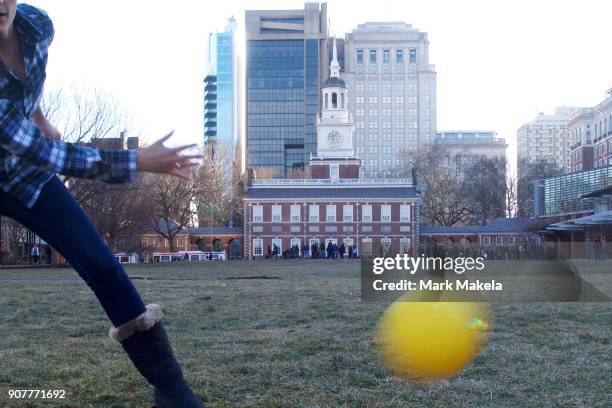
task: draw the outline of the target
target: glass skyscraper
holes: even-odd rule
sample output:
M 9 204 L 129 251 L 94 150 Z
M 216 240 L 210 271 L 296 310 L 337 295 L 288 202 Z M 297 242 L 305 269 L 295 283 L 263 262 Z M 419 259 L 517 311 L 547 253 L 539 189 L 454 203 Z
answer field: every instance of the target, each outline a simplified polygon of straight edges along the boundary
M 320 82 L 327 77 L 328 54 L 327 49 L 327 16 L 325 4 L 307 3 L 304 10 L 274 11 L 246 11 L 247 59 L 247 81 L 246 136 L 247 166 L 266 176 L 289 177 L 296 171 L 303 170 L 311 155 L 316 153 L 316 123 L 319 106 Z
M 224 32 L 210 33 L 209 40 L 208 73 L 205 79 L 204 121 L 205 127 L 204 140 L 207 154 L 214 154 L 219 161 L 223 163 L 225 174 L 231 174 L 231 168 L 234 163 L 242 167 L 241 152 L 242 147 L 241 138 L 240 81 L 240 70 L 239 61 L 236 50 L 236 19 L 230 18 Z

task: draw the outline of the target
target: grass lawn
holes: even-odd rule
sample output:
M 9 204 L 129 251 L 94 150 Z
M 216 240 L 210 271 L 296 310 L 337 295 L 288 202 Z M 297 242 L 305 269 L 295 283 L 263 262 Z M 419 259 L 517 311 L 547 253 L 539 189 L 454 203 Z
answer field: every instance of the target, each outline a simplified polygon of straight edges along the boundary
M 612 406 L 611 346 L 612 308 L 610 303 L 533 303 L 492 305 L 493 327 L 487 347 L 470 366 L 451 379 L 428 385 L 411 384 L 391 376 L 377 358 L 374 336 L 377 321 L 387 304 L 361 304 L 358 261 L 303 261 L 237 262 L 191 264 L 141 265 L 127 268 L 147 303 L 161 303 L 166 316 L 165 321 L 178 356 L 195 391 L 212 407 L 347 407 L 534 406 Z M 125 407 L 151 407 L 150 389 L 129 362 L 119 345 L 107 338 L 109 323 L 89 288 L 80 281 L 73 270 L 0 270 L 0 406 Z M 8 389 L 65 389 L 66 399 L 59 401 L 8 400 Z M 595 282 L 610 282 L 611 263 L 582 265 Z M 263 275 L 280 279 L 227 279 Z

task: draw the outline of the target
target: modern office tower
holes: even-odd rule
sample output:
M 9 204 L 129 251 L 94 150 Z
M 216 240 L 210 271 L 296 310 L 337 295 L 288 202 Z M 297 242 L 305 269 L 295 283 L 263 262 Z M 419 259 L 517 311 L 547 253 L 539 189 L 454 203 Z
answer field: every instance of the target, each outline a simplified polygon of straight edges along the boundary
M 597 106 L 583 109 L 573 117 L 569 124 L 569 130 L 571 138 L 570 168 L 569 169 L 570 173 L 604 167 L 612 165 L 612 88 L 607 91 L 605 99 L 600 103 Z
M 216 160 L 222 163 L 226 174 L 232 174 L 231 169 L 235 163 L 239 169 L 243 167 L 242 159 L 241 114 L 241 68 L 237 50 L 236 19 L 230 18 L 224 31 L 209 34 L 208 55 L 208 73 L 204 80 L 204 111 L 204 141 L 206 154 L 214 155 Z
M 436 74 L 434 66 L 429 64 L 429 42 L 426 34 L 402 22 L 379 23 L 367 22 L 346 35 L 341 53 L 344 64 L 341 78 L 346 82 L 349 92 L 349 108 L 356 124 L 356 143 L 357 155 L 362 161 L 362 174 L 367 177 L 384 177 L 393 176 L 396 169 L 407 166 L 409 155 L 416 154 L 423 145 L 431 144 L 436 134 Z
M 534 164 L 543 163 L 554 164 L 564 172 L 568 170 L 570 145 L 571 140 L 568 125 L 573 116 L 579 112 L 582 108 L 574 107 L 558 107 L 552 115 L 547 115 L 543 113 L 539 113 L 535 119 L 519 128 L 517 132 L 517 168 L 519 178 L 528 177 L 530 169 Z
M 506 152 L 507 146 L 505 138 L 499 137 L 496 131 L 486 131 L 463 130 L 459 131 L 446 131 L 438 132 L 434 144 L 442 148 L 445 155 L 445 162 L 453 169 L 460 178 L 464 176 L 465 169 L 483 159 L 491 160 L 504 167 L 502 169 L 505 173 L 506 161 Z
M 320 88 L 322 81 L 328 77 L 327 22 L 327 4 L 306 3 L 303 10 L 261 11 L 246 10 L 247 71 L 246 78 L 246 133 L 247 167 L 254 169 L 258 177 L 290 177 L 304 170 L 311 155 L 317 152 L 316 118 L 320 110 Z

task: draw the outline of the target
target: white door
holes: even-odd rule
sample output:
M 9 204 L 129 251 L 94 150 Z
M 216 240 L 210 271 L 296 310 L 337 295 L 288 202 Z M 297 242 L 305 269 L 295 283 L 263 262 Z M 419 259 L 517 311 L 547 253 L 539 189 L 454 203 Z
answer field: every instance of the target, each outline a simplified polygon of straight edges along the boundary
M 298 248 L 298 255 L 302 256 L 301 251 L 301 240 L 298 238 L 295 238 L 291 239 L 291 245 L 292 249 L 296 244 Z

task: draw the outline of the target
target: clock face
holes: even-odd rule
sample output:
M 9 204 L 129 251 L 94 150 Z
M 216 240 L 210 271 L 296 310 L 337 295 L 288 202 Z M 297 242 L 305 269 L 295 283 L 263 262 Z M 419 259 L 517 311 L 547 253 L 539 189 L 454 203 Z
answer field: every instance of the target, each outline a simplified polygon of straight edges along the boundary
M 331 145 L 337 145 L 341 143 L 342 141 L 342 136 L 339 132 L 335 131 L 333 131 L 329 133 L 327 137 L 328 143 Z

